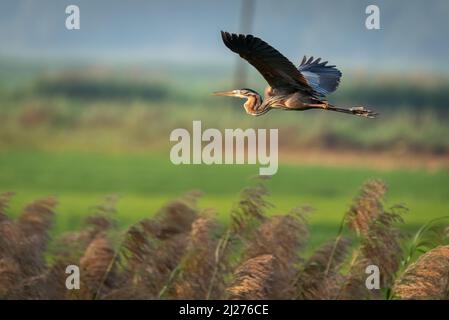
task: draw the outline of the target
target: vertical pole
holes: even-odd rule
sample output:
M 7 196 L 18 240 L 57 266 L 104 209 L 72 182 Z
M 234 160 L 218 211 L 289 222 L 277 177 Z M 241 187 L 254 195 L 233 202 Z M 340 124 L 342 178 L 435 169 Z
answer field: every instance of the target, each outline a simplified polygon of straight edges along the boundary
M 255 0 L 241 0 L 241 7 L 239 25 L 239 32 L 245 34 L 251 33 L 253 23 L 255 7 Z M 234 79 L 234 88 L 238 89 L 246 86 L 247 76 L 247 63 L 239 57 L 237 57 L 235 68 Z

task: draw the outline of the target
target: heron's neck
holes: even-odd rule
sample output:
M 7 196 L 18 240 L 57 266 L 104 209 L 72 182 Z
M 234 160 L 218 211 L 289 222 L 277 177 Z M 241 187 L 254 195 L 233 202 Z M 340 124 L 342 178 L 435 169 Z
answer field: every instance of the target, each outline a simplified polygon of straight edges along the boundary
M 247 101 L 244 103 L 244 107 L 247 113 L 253 115 L 257 115 L 264 112 L 258 108 L 262 105 L 263 101 L 262 97 L 257 93 L 254 94 L 247 97 Z

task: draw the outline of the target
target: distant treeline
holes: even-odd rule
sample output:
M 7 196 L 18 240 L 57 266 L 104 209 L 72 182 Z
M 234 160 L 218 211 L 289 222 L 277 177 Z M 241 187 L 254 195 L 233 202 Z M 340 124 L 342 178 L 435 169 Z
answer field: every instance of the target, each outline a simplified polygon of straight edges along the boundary
M 68 98 L 95 100 L 99 100 L 110 99 L 114 100 L 121 99 L 132 100 L 136 99 L 154 101 L 167 100 L 169 89 L 166 85 L 158 83 L 147 82 L 127 81 L 124 79 L 104 78 L 82 77 L 76 77 L 66 76 L 64 77 L 45 77 L 37 79 L 32 87 L 32 93 L 41 96 L 62 96 Z
M 128 100 L 161 101 L 181 101 L 185 103 L 206 102 L 220 103 L 210 95 L 213 87 L 227 87 L 231 85 L 215 79 L 217 86 L 211 86 L 211 80 L 205 81 L 203 88 L 191 87 L 187 78 L 180 87 L 170 83 L 156 80 L 150 81 L 139 81 L 131 78 L 123 79 L 106 75 L 101 77 L 85 75 L 62 74 L 58 76 L 46 77 L 40 77 L 36 79 L 31 87 L 31 94 L 41 96 L 60 96 L 74 99 L 93 100 L 119 100 L 124 99 Z M 435 82 L 431 85 L 406 79 L 402 81 L 386 78 L 385 81 L 379 81 L 374 84 L 370 83 L 363 83 L 353 80 L 341 87 L 329 98 L 332 102 L 351 105 L 361 104 L 379 107 L 419 107 L 432 108 L 438 110 L 449 110 L 449 80 L 443 80 L 439 82 Z
M 372 86 L 360 84 L 355 84 L 349 87 L 343 88 L 336 92 L 333 97 L 337 101 L 344 103 L 354 103 L 367 104 L 382 107 L 400 106 L 411 107 L 429 107 L 439 109 L 449 110 L 449 82 L 444 83 L 432 86 L 423 86 L 413 83 L 395 83 L 388 82 Z

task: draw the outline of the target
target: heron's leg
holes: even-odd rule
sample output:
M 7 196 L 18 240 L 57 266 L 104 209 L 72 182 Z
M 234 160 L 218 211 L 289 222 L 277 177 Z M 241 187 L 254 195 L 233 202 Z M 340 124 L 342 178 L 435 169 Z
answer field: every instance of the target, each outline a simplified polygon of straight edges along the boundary
M 322 103 L 316 104 L 309 104 L 305 103 L 304 106 L 308 108 L 315 108 L 324 109 L 328 109 L 329 104 L 328 103 L 327 101 Z

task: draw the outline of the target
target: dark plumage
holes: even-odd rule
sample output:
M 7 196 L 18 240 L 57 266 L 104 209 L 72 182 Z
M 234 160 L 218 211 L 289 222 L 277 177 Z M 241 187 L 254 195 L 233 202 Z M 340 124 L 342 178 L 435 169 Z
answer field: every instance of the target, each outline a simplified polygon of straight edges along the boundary
M 222 32 L 222 38 L 225 45 L 232 51 L 237 53 L 255 67 L 264 77 L 271 87 L 276 88 L 291 88 L 295 86 L 299 88 L 303 87 L 309 89 L 306 79 L 290 61 L 278 51 L 259 38 L 248 35 L 247 36 L 243 35 L 231 34 L 226 32 Z
M 222 31 L 221 35 L 224 43 L 230 50 L 238 54 L 256 68 L 269 84 L 265 91 L 264 98 L 254 90 L 244 89 L 221 92 L 214 92 L 215 95 L 240 97 L 248 99 L 244 105 L 247 113 L 253 115 L 262 115 L 272 109 L 296 110 L 301 111 L 311 109 L 323 109 L 357 115 L 371 118 L 378 115 L 364 107 L 340 108 L 329 104 L 325 99 L 326 95 L 336 90 L 340 81 L 341 73 L 334 65 L 327 65 L 327 61 L 322 63 L 320 58 L 316 59 L 304 57 L 299 67 L 297 67 L 277 50 L 259 38 L 250 35 L 234 34 Z

